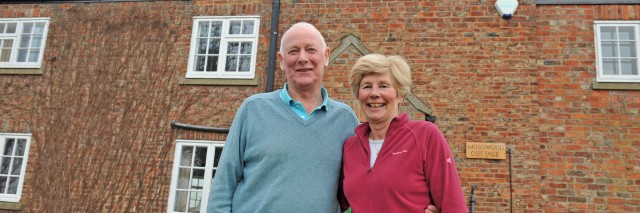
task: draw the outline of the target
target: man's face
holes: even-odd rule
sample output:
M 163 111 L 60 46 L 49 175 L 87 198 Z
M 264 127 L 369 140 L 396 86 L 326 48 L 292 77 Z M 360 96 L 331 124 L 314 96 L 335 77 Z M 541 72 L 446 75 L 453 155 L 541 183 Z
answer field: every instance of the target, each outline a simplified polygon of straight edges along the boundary
M 329 49 L 323 43 L 320 33 L 316 30 L 307 26 L 295 26 L 285 34 L 282 41 L 283 51 L 278 53 L 278 57 L 281 69 L 285 71 L 288 83 L 293 87 L 307 87 L 320 86 L 323 76 L 324 68 L 328 65 Z

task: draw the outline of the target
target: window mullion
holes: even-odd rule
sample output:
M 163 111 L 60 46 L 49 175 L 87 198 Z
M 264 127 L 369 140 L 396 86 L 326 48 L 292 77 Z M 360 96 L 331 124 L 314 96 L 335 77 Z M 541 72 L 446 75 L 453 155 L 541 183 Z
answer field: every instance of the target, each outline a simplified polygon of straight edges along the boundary
M 18 59 L 19 45 L 21 41 L 20 33 L 22 30 L 23 26 L 23 22 L 18 22 L 16 25 L 16 30 L 14 34 L 13 46 L 11 47 L 12 49 L 9 61 L 10 64 L 16 63 L 18 62 L 17 57 Z
M 219 76 L 223 76 L 226 72 L 226 63 L 228 43 L 227 39 L 229 38 L 228 30 L 230 23 L 229 19 L 225 19 L 222 26 L 221 33 L 220 50 L 218 58 L 218 74 Z
M 635 25 L 633 25 L 634 31 L 634 36 L 633 40 L 635 45 L 635 57 L 634 57 L 636 61 L 636 70 L 639 72 L 636 74 L 636 78 L 639 77 L 640 77 L 640 61 L 639 52 L 640 48 L 639 43 L 640 43 L 638 37 L 640 35 L 639 32 L 640 31 L 638 26 L 640 26 L 637 24 Z

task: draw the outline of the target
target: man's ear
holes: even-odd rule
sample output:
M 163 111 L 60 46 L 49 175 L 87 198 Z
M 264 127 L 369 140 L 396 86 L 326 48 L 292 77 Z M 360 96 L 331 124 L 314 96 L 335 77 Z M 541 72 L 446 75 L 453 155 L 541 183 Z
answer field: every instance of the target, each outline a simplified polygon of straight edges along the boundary
M 330 57 L 330 49 L 328 46 L 325 51 L 325 67 L 327 67 L 329 63 Z
M 277 60 L 280 66 L 281 70 L 284 70 L 285 67 L 283 66 L 285 66 L 283 62 L 282 63 L 283 57 L 281 53 L 282 52 L 277 52 Z

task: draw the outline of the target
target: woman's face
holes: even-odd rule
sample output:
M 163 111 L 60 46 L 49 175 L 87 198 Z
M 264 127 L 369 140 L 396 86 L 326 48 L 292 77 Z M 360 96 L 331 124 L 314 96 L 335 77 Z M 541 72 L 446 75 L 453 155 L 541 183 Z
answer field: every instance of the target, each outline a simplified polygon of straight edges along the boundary
M 393 83 L 391 74 L 387 72 L 388 73 L 373 73 L 364 76 L 360 82 L 359 95 L 358 99 L 368 121 L 372 123 L 377 123 L 390 122 L 398 113 L 399 104 L 402 98 L 398 97 L 398 93 Z

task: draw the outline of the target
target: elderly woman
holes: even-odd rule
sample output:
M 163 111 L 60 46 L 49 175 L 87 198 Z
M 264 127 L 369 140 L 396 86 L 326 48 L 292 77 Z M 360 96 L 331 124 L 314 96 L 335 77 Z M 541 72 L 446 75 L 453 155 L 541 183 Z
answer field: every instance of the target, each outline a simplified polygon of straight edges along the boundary
M 350 78 L 353 93 L 359 102 L 367 121 L 355 128 L 355 135 L 346 140 L 343 150 L 344 193 L 354 213 L 393 212 L 422 212 L 430 205 L 435 205 L 439 212 L 467 212 L 464 195 L 461 188 L 457 171 L 448 143 L 441 132 L 434 124 L 424 121 L 410 121 L 405 113 L 399 114 L 399 105 L 411 87 L 410 66 L 399 56 L 387 56 L 376 54 L 371 54 L 359 58 L 351 71 Z

